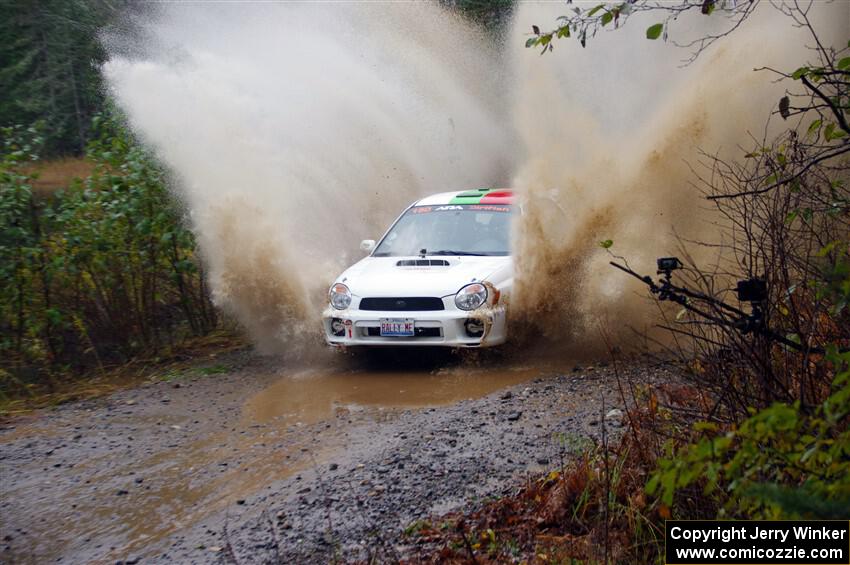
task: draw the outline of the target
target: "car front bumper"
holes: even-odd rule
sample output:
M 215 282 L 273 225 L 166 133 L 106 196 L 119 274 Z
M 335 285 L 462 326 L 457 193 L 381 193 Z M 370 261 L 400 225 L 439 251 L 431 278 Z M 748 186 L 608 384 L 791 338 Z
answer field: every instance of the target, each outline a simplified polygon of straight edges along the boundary
M 504 306 L 482 307 L 476 311 L 468 312 L 455 309 L 435 311 L 365 311 L 352 309 L 338 310 L 328 307 L 323 313 L 322 319 L 326 341 L 334 346 L 442 346 L 464 348 L 492 347 L 506 342 L 506 312 Z M 413 319 L 416 335 L 411 337 L 388 337 L 380 336 L 380 321 L 385 318 L 404 318 Z M 466 323 L 470 318 L 483 323 L 484 331 L 483 336 L 472 336 L 467 332 Z M 334 319 L 341 320 L 344 327 L 343 335 L 335 335 L 332 326 Z

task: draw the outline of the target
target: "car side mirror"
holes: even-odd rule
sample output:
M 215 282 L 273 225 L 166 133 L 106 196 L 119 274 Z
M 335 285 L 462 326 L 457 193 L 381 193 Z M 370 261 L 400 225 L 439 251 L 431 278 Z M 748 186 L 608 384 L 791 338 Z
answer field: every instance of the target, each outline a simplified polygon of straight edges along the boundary
M 376 244 L 375 240 L 368 239 L 366 240 L 362 240 L 360 244 L 360 249 L 363 251 L 370 252 L 374 249 Z

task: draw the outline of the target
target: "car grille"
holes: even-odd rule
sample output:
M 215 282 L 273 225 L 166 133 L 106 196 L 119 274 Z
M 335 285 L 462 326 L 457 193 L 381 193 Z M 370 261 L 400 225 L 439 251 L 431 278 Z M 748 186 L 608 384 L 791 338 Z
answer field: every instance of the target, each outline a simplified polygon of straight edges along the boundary
M 414 337 L 441 337 L 441 327 L 414 327 Z M 364 329 L 364 334 L 369 337 L 380 337 L 380 327 L 368 327 Z
M 442 299 L 437 297 L 371 297 L 361 299 L 359 309 L 371 311 L 436 311 L 445 309 Z

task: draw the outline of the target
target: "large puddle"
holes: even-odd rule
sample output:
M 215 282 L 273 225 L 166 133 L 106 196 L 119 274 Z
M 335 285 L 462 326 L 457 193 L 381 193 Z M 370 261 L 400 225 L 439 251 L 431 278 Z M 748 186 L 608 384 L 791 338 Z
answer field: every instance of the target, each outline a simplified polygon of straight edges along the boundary
M 309 369 L 285 376 L 276 383 L 250 398 L 244 406 L 243 414 L 246 419 L 261 423 L 289 424 L 293 423 L 310 424 L 329 417 L 341 410 L 383 410 L 397 408 L 415 408 L 448 404 L 461 400 L 481 397 L 494 391 L 544 375 L 539 367 L 473 368 L 459 366 L 428 371 L 402 370 L 375 371 L 371 370 L 327 370 Z

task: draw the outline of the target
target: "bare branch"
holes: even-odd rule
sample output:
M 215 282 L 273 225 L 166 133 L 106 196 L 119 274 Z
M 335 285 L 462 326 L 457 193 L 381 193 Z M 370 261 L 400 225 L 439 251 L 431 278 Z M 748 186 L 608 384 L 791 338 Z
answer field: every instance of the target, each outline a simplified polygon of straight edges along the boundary
M 795 180 L 799 179 L 815 165 L 850 152 L 850 143 L 845 143 L 844 145 L 832 151 L 823 154 L 817 158 L 811 160 L 800 170 L 796 173 L 790 176 L 776 182 L 764 188 L 728 194 L 721 194 L 711 195 L 706 198 L 709 200 L 718 200 L 736 198 L 746 196 L 753 196 L 767 193 L 775 189 L 788 184 Z

